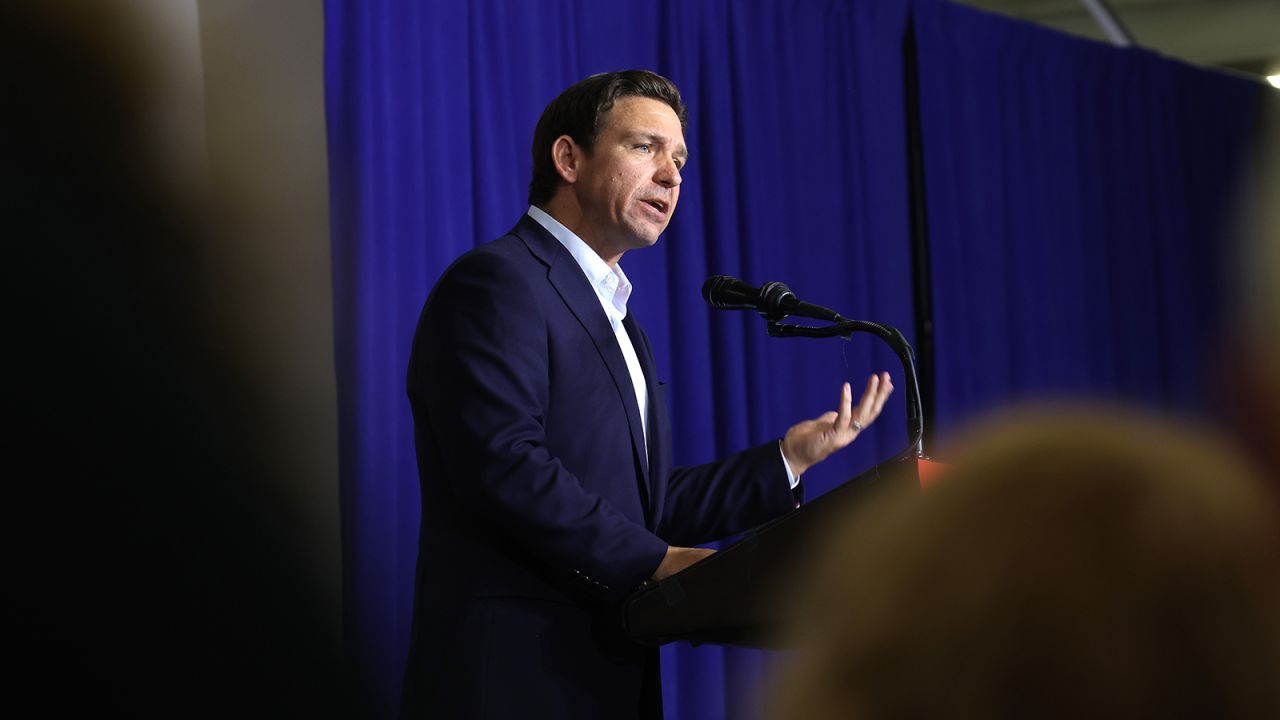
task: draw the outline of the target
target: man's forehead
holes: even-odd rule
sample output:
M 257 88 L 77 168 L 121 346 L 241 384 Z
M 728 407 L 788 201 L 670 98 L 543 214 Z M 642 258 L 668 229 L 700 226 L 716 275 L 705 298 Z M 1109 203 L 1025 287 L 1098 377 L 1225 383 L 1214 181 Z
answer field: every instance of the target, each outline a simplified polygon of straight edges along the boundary
M 652 141 L 659 141 L 676 145 L 679 151 L 687 152 L 680 122 L 674 110 L 664 102 L 653 98 L 629 96 L 616 101 L 613 108 L 605 115 L 602 129 L 613 130 L 625 136 L 642 136 Z
M 682 137 L 680 121 L 673 109 L 663 101 L 651 98 L 630 96 L 618 99 L 604 117 L 604 127 L 623 124 L 627 126 L 617 128 L 623 131 L 633 131 L 642 126 L 667 135 L 674 133 Z

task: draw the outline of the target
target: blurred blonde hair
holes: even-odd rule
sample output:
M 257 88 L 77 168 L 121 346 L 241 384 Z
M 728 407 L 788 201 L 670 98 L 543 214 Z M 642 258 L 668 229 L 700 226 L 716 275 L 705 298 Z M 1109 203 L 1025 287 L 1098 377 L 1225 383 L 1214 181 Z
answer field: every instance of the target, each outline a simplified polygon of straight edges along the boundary
M 815 574 L 797 631 L 803 648 L 778 684 L 773 718 L 815 720 L 827 718 L 1280 717 L 1280 582 L 1277 522 L 1251 471 L 1228 449 L 1199 430 L 1121 411 L 1096 410 L 1022 411 L 977 430 L 959 461 L 927 493 L 896 492 L 866 506 L 837 532 Z

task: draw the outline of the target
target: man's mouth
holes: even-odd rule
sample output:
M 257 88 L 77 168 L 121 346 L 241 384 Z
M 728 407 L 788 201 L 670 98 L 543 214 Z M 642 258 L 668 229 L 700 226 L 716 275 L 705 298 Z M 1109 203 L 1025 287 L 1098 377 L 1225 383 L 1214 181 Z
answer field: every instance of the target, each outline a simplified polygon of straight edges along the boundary
M 665 201 L 654 199 L 645 199 L 643 202 L 654 208 L 659 212 L 664 215 L 667 213 L 668 205 Z

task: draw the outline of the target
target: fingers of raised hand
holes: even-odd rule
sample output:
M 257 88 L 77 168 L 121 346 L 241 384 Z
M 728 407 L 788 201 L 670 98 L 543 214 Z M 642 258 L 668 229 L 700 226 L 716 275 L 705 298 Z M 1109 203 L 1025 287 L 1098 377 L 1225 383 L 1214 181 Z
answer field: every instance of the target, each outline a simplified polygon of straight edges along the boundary
M 885 371 L 881 376 L 874 403 L 872 407 L 873 414 L 873 418 L 878 416 L 882 410 L 884 405 L 888 398 L 894 390 L 889 374 Z
M 887 399 L 894 389 L 888 372 L 870 376 L 853 418 L 856 423 L 854 427 L 859 430 L 867 427 L 879 416 Z
M 843 432 L 847 430 L 851 427 L 854 416 L 854 411 L 852 405 L 852 394 L 850 385 L 847 382 L 842 385 L 840 398 L 838 406 L 838 411 L 833 419 L 834 425 L 834 430 L 838 432 Z M 833 414 L 829 412 L 824 416 Z
M 880 382 L 880 376 L 872 375 L 868 380 L 855 412 L 853 419 L 856 423 L 855 428 L 861 430 L 871 423 L 875 416 L 875 402 Z

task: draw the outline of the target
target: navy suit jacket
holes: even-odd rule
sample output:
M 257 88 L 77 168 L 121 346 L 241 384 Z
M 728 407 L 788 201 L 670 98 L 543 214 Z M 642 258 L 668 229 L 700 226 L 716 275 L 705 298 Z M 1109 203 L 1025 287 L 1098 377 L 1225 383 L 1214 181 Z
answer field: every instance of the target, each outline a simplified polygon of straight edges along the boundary
M 794 508 L 795 500 L 775 441 L 708 465 L 673 469 L 665 387 L 658 379 L 648 338 L 630 313 L 623 322 L 639 357 L 649 391 L 647 448 L 630 375 L 607 317 L 587 277 L 567 250 L 533 219 L 525 215 L 509 234 L 463 255 L 444 273 L 425 304 L 414 341 L 408 379 L 422 489 L 422 523 L 413 629 L 405 692 L 405 717 L 653 717 L 660 714 L 655 651 L 628 643 L 619 630 L 617 602 L 654 573 L 669 545 L 695 545 L 740 532 Z

